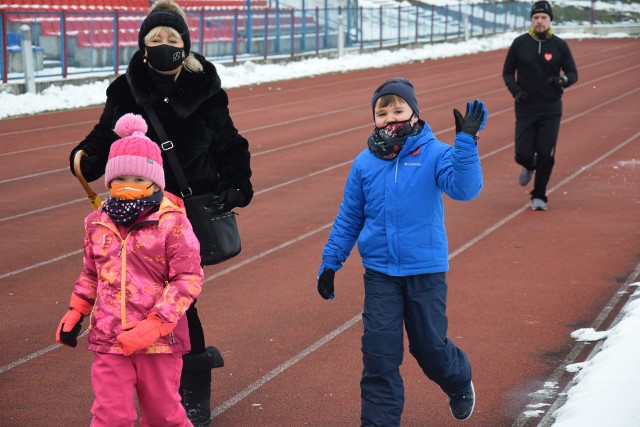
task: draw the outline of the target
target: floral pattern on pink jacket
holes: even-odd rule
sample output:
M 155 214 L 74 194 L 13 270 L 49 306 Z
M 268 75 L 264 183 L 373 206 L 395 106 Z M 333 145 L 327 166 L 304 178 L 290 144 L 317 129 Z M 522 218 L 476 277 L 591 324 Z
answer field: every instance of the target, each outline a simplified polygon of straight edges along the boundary
M 88 336 L 88 348 L 93 351 L 107 353 L 123 353 L 116 337 L 127 323 L 144 320 L 149 313 L 157 313 L 163 322 L 178 323 L 172 333 L 157 340 L 153 345 L 138 353 L 187 353 L 190 348 L 185 312 L 201 290 L 203 282 L 203 270 L 200 264 L 199 245 L 186 214 L 182 200 L 166 191 L 158 211 L 140 218 L 122 236 L 118 227 L 101 208 L 93 212 L 85 218 L 84 267 L 75 284 L 74 293 L 93 305 Z

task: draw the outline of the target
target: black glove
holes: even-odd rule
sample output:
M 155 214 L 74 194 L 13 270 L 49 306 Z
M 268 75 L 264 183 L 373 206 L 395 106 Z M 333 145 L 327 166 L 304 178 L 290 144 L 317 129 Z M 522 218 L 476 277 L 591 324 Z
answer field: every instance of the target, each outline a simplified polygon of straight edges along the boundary
M 104 173 L 104 171 L 101 172 L 96 170 L 97 156 L 93 155 L 94 156 L 86 156 L 81 159 L 80 166 L 81 172 L 85 178 L 89 182 L 94 181 L 100 178 Z
M 81 172 L 86 181 L 91 182 L 96 180 L 104 174 L 104 170 L 100 171 L 96 164 L 98 159 L 96 155 L 86 155 L 81 159 L 80 166 Z M 70 170 L 75 177 L 75 170 L 74 165 L 75 155 L 80 149 L 71 152 L 70 157 Z
M 224 205 L 224 211 L 231 211 L 233 208 L 241 206 L 244 203 L 245 197 L 244 195 L 239 189 L 233 188 L 222 190 L 219 196 L 219 202 Z
M 60 324 L 59 335 L 59 341 L 71 347 L 77 347 L 77 338 L 81 331 L 81 324 L 85 316 L 81 316 L 80 319 L 70 331 L 66 332 L 63 331 L 64 327 L 64 322 Z
M 462 116 L 460 112 L 456 109 L 453 110 L 454 117 L 456 128 L 456 134 L 461 132 L 466 133 L 474 137 L 483 129 L 487 116 L 487 111 L 483 102 L 476 100 L 472 103 L 468 101 L 466 112 L 464 118 Z
M 515 101 L 519 103 L 522 103 L 526 101 L 528 97 L 528 93 L 524 91 L 518 91 L 514 97 Z
M 334 299 L 334 283 L 335 271 L 325 268 L 324 269 L 317 279 L 317 286 L 318 292 L 323 299 Z
M 568 80 L 567 76 L 562 75 L 564 76 L 552 76 L 547 79 L 547 83 L 554 87 L 558 93 L 563 93 L 564 89 L 564 87 L 566 87 Z

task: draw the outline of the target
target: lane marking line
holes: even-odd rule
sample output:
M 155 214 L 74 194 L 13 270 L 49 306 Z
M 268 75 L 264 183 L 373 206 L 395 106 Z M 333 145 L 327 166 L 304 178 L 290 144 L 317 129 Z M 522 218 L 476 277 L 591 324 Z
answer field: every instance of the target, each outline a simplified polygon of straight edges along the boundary
M 212 409 L 212 418 L 216 417 L 235 405 L 265 384 L 301 360 L 329 342 L 331 340 L 358 323 L 362 319 L 362 315 L 360 313 L 337 328 L 297 354 L 272 370 L 222 404 Z

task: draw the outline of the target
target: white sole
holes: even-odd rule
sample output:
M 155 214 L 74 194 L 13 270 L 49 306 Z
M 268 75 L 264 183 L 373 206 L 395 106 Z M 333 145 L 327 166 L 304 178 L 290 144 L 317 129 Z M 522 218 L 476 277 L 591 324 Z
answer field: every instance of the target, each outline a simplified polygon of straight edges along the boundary
M 467 417 L 463 419 L 459 419 L 454 416 L 452 410 L 451 413 L 454 419 L 455 419 L 458 421 L 465 421 L 469 419 L 473 413 L 473 412 L 475 408 L 476 400 L 475 390 L 472 380 L 471 383 L 471 387 L 474 398 L 472 407 L 470 412 L 468 416 Z

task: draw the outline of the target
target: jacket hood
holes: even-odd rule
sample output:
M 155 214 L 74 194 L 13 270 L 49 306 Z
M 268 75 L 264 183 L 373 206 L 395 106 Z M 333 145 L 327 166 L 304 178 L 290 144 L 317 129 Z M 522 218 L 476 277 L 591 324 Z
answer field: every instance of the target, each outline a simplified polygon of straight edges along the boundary
M 196 111 L 205 100 L 215 95 L 221 88 L 221 80 L 214 65 L 197 53 L 191 53 L 203 66 L 203 72 L 193 72 L 183 69 L 167 97 L 170 105 L 178 117 L 186 118 Z M 163 96 L 158 90 L 147 74 L 148 70 L 147 64 L 143 62 L 143 52 L 137 51 L 133 56 L 127 69 L 126 78 L 137 104 L 143 106 L 151 105 L 161 100 Z

